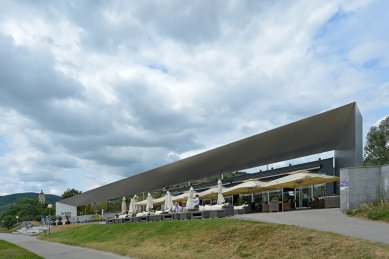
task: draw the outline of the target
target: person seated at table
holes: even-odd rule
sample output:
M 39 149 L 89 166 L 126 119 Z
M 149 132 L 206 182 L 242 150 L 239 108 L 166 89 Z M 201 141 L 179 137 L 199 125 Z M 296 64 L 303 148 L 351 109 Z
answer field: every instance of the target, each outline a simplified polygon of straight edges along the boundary
M 172 212 L 174 213 L 178 213 L 182 211 L 182 207 L 180 206 L 178 202 L 175 202 L 172 208 Z

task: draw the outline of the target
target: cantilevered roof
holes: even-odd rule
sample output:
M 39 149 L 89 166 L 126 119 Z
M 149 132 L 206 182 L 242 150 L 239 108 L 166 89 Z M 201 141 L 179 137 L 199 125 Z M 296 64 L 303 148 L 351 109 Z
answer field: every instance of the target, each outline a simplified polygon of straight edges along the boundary
M 60 203 L 77 206 L 103 201 L 129 195 L 191 180 L 199 179 L 223 173 L 236 171 L 319 153 L 335 149 L 335 161 L 339 160 L 339 164 L 343 166 L 352 166 L 360 164 L 362 157 L 362 118 L 355 102 L 350 104 L 304 119 L 231 143 L 166 165 L 126 178 L 60 201 Z

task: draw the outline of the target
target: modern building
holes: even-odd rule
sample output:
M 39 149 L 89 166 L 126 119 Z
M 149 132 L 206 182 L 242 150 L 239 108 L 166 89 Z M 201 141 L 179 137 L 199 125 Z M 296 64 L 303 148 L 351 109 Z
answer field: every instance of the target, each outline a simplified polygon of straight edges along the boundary
M 338 176 L 340 168 L 362 165 L 362 118 L 356 103 L 351 103 L 344 106 L 291 123 L 205 152 L 126 178 L 57 202 L 57 214 L 67 213 L 75 216 L 76 207 L 126 196 L 141 192 L 145 192 L 171 185 L 225 173 L 238 171 L 274 163 L 303 157 L 328 151 L 334 151 L 334 157 L 329 160 L 312 162 L 310 166 L 312 171 Z M 265 172 L 259 172 L 252 177 L 270 179 L 291 173 L 306 165 L 297 165 L 287 168 L 270 170 Z M 333 184 L 327 184 L 326 193 L 338 193 L 339 187 Z

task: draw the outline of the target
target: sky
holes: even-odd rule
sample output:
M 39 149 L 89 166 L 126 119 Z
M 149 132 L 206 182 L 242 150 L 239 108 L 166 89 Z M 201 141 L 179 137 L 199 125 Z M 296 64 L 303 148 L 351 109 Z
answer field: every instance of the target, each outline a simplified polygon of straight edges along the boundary
M 68 187 L 85 191 L 288 123 L 353 102 L 357 103 L 363 117 L 364 137 L 372 126 L 389 114 L 389 15 L 389 1 L 224 1 L 94 1 L 5 1 L 0 2 L 0 195 L 29 191 L 62 194 Z

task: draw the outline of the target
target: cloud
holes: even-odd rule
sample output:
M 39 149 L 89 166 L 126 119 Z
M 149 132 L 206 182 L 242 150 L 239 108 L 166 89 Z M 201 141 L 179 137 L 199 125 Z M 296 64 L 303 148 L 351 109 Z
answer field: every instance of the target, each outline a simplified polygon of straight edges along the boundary
M 385 15 L 375 15 L 376 11 L 383 12 L 382 1 L 314 2 L 297 1 L 292 3 L 247 1 L 217 1 L 213 3 L 172 1 L 150 1 L 139 3 L 95 1 L 38 2 L 30 1 L 3 2 L 0 15 L 0 163 L 4 184 L 0 189 L 0 194 L 22 191 L 38 191 L 42 188 L 59 193 L 70 187 L 85 190 L 163 165 L 177 160 L 356 100 L 365 119 L 365 133 L 370 125 L 389 112 L 387 102 L 389 91 L 387 46 L 389 41 L 382 25 L 389 23 Z

